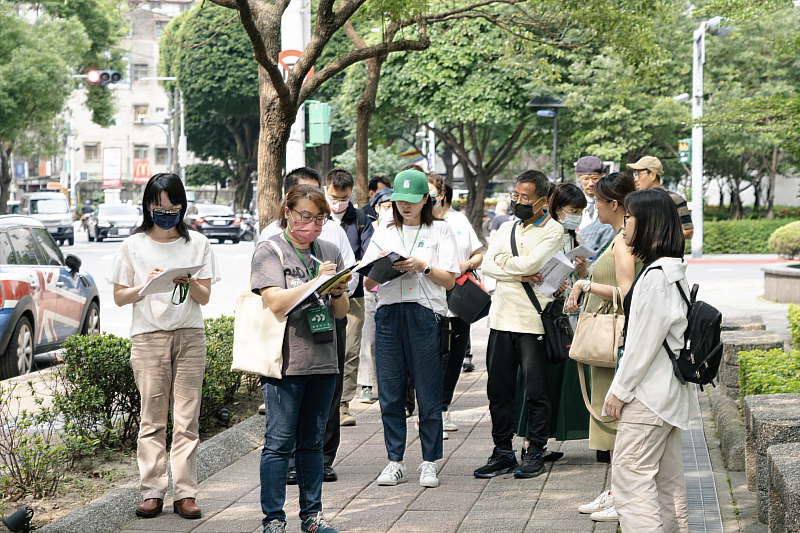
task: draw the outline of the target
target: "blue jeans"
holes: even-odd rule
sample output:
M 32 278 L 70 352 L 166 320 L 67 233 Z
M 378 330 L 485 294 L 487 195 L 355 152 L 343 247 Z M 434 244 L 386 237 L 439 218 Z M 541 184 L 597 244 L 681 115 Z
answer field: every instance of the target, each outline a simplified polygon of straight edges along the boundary
M 323 477 L 323 460 L 322 447 L 324 434 L 337 376 L 333 374 L 302 376 L 285 376 L 281 379 L 262 378 L 262 392 L 266 409 L 266 429 L 260 464 L 261 504 L 264 515 L 263 524 L 275 519 L 285 521 L 286 517 L 283 507 L 285 503 L 287 471 L 289 459 L 296 442 L 295 459 L 299 492 L 300 518 L 315 515 L 322 510 L 321 496 Z
M 416 303 L 401 303 L 379 307 L 375 317 L 376 327 L 375 354 L 379 399 L 384 430 L 384 438 L 389 460 L 400 462 L 404 456 L 407 430 L 405 414 L 407 376 L 409 373 L 415 386 L 418 405 L 420 439 L 422 447 L 423 459 L 432 462 L 442 458 L 443 423 L 441 414 L 443 387 L 442 358 L 440 350 L 440 330 L 433 311 Z

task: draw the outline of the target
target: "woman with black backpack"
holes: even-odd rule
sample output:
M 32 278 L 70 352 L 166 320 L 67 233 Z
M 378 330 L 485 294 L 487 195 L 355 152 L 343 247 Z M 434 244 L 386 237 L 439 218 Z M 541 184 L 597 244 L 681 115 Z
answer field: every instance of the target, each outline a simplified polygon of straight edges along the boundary
M 680 219 L 674 203 L 667 192 L 659 188 L 631 193 L 626 197 L 623 235 L 634 256 L 645 263 L 624 301 L 627 328 L 623 355 L 606 398 L 603 413 L 618 421 L 613 468 L 612 488 L 622 531 L 688 533 L 687 506 L 682 459 L 681 429 L 688 430 L 691 420 L 699 414 L 699 408 L 692 389 L 676 377 L 665 343 L 677 354 L 684 345 L 688 306 L 683 296 L 690 293 L 685 277 L 684 241 Z

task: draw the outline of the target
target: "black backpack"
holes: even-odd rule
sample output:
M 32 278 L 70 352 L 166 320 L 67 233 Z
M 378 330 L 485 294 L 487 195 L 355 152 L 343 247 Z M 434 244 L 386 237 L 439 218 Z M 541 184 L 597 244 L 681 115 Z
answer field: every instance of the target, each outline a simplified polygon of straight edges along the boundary
M 675 375 L 682 384 L 688 382 L 697 384 L 701 386 L 710 384 L 715 387 L 714 380 L 717 376 L 723 353 L 723 346 L 721 339 L 722 314 L 715 308 L 705 302 L 695 300 L 699 287 L 696 283 L 692 288 L 688 298 L 678 281 L 677 287 L 683 299 L 688 305 L 687 319 L 688 325 L 684 335 L 684 346 L 677 355 L 671 350 L 665 338 L 663 344 L 672 362 Z

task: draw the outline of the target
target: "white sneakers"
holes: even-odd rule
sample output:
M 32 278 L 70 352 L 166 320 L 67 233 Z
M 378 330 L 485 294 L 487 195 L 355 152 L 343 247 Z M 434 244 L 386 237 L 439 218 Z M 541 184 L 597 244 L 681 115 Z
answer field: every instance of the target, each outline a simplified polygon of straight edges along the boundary
M 593 521 L 604 522 L 619 522 L 619 516 L 615 509 L 615 506 L 612 505 L 605 508 L 601 511 L 596 512 L 591 514 L 590 517 Z
M 417 470 L 421 472 L 420 477 L 420 485 L 424 487 L 434 488 L 439 486 L 439 481 L 437 473 L 437 464 L 433 462 L 424 461 Z
M 392 461 L 384 469 L 377 479 L 378 485 L 393 486 L 408 481 L 406 474 L 406 469 L 404 465 L 400 463 Z
M 458 431 L 458 427 L 456 423 L 451 420 L 451 416 L 449 411 L 442 411 L 443 421 L 443 428 L 445 432 L 453 431 Z
M 394 486 L 408 481 L 407 472 L 406 468 L 403 464 L 392 461 L 384 469 L 377 479 L 378 485 L 387 486 Z M 439 481 L 437 473 L 438 468 L 436 462 L 430 462 L 424 461 L 417 470 L 420 472 L 420 485 L 424 487 L 434 488 L 439 486 Z
M 578 510 L 580 513 L 589 514 L 603 511 L 605 508 L 614 505 L 613 496 L 609 490 L 600 494 L 593 502 L 579 506 Z

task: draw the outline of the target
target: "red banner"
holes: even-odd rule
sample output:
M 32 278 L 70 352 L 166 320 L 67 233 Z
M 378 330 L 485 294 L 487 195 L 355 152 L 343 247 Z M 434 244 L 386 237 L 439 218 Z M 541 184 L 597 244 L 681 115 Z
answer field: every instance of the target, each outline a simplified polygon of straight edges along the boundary
M 132 180 L 134 184 L 146 184 L 152 176 L 150 165 L 148 160 L 141 159 L 133 160 L 133 180 Z

